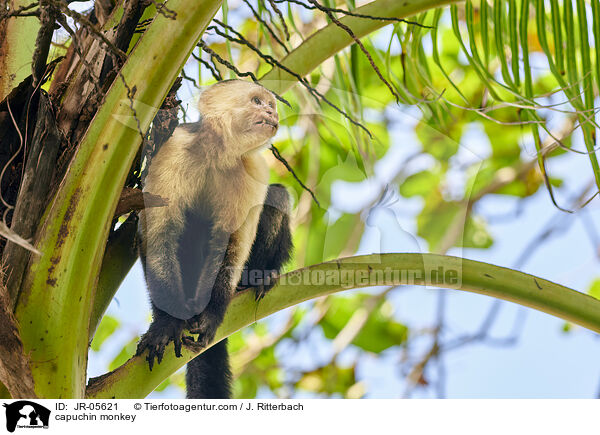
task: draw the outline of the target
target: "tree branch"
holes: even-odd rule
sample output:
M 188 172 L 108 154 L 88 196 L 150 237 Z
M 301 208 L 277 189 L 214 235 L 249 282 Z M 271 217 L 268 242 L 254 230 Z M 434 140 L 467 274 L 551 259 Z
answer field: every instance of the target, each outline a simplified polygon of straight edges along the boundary
M 125 187 L 121 193 L 114 215 L 115 218 L 133 211 L 138 211 L 152 207 L 160 207 L 168 205 L 168 200 L 158 195 L 144 192 L 140 189 L 136 188 Z

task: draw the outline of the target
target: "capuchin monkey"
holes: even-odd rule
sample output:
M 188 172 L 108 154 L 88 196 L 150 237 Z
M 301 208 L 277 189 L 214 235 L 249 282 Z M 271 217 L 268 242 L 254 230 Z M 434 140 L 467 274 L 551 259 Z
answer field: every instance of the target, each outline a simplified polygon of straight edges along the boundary
M 289 259 L 292 247 L 289 220 L 290 201 L 288 193 L 282 185 L 268 185 L 268 168 L 261 152 L 279 128 L 274 94 L 257 84 L 236 80 L 229 80 L 214 84 L 201 93 L 198 106 L 202 117 L 199 123 L 180 125 L 152 159 L 144 183 L 144 191 L 169 199 L 167 206 L 144 209 L 140 214 L 140 254 L 153 309 L 153 321 L 139 342 L 136 355 L 146 352 L 151 371 L 155 360 L 160 363 L 167 345 L 173 341 L 176 356 L 180 358 L 182 343 L 197 349 L 206 347 L 213 339 L 236 288 L 255 287 L 258 300 L 273 286 L 282 265 Z M 189 398 L 229 398 L 231 394 L 231 377 L 225 339 L 189 363 L 186 378 Z M 196 341 L 184 334 L 184 329 L 199 335 Z

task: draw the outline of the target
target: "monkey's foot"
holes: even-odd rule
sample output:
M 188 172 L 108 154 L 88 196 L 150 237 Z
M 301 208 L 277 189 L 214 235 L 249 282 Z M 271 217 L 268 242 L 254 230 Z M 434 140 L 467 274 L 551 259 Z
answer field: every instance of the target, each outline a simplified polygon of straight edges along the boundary
M 193 334 L 199 334 L 194 346 L 198 348 L 204 348 L 214 339 L 216 332 L 222 320 L 217 318 L 214 314 L 205 311 L 193 317 L 187 321 L 189 332 Z M 186 340 L 186 344 L 188 344 L 190 340 Z
M 154 320 L 147 331 L 142 337 L 138 345 L 136 352 L 136 356 L 140 355 L 148 348 L 148 354 L 146 358 L 149 364 L 149 369 L 152 370 L 154 363 L 155 357 L 159 365 L 162 360 L 166 346 L 172 341 L 174 342 L 175 353 L 176 357 L 182 357 L 181 352 L 183 333 L 186 323 L 186 321 L 171 317 L 162 317 Z

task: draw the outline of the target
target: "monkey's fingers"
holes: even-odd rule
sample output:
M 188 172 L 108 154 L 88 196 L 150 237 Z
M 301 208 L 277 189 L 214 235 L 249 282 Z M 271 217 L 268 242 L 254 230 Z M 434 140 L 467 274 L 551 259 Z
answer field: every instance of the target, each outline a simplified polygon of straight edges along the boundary
M 146 358 L 147 361 L 149 365 L 149 370 L 152 371 L 154 364 L 154 359 L 157 357 L 158 349 L 156 345 L 152 346 L 148 346 L 148 354 Z M 157 358 L 158 362 L 159 364 L 160 362 L 160 358 Z
M 161 342 L 157 347 L 156 352 L 157 363 L 160 364 L 162 361 L 164 355 L 165 343 Z
M 196 342 L 201 348 L 205 347 L 213 340 L 220 321 L 214 316 L 208 313 L 204 312 L 188 321 L 190 326 L 189 329 L 190 333 L 198 335 Z
M 201 334 L 200 336 L 199 334 L 197 341 L 198 345 L 202 348 L 204 348 L 208 347 L 214 336 L 212 337 L 206 334 Z
M 268 290 L 269 289 L 266 289 L 264 284 L 255 287 L 255 301 L 259 301 L 263 299 L 266 294 Z
M 146 359 L 149 365 L 149 370 L 152 371 L 153 366 L 154 362 L 154 358 L 153 354 L 152 357 L 150 352 Z
M 144 351 L 148 350 L 148 355 L 145 357 L 148 362 L 150 371 L 152 371 L 154 359 L 154 347 L 149 342 L 145 334 L 140 341 L 136 350 L 135 356 L 140 356 Z
M 162 360 L 164 354 L 165 342 L 159 342 L 149 347 L 149 351 L 147 359 L 149 365 L 150 370 L 151 372 L 154 364 L 154 359 L 156 358 L 158 364 L 160 364 Z
M 206 312 L 202 312 L 188 320 L 188 328 L 190 333 L 195 334 L 201 334 L 206 328 L 208 324 Z
M 174 343 L 175 353 L 176 357 L 181 357 L 181 337 L 183 333 L 184 322 L 180 320 L 171 318 L 154 321 L 150 326 L 148 330 L 142 337 L 139 343 L 136 351 L 136 355 L 140 355 L 146 350 L 148 350 L 147 360 L 149 365 L 149 369 L 152 370 L 155 357 L 159 365 L 162 361 L 166 347 L 172 340 Z
M 200 323 L 193 327 L 189 328 L 190 333 L 194 334 L 205 335 L 210 328 L 207 322 L 200 322 Z
M 256 287 L 255 288 L 255 301 L 259 301 L 259 300 L 263 299 L 267 292 L 271 290 L 277 282 L 279 276 L 276 271 L 270 271 L 265 277 L 262 284 Z
M 182 345 L 187 347 L 189 346 L 193 346 L 193 345 L 195 342 L 194 338 L 192 336 L 184 335 L 182 337 Z
M 185 347 L 194 352 L 198 352 L 203 348 L 199 343 L 194 340 L 194 337 L 188 336 L 183 336 L 182 338 L 182 342 Z
M 141 355 L 144 351 L 150 347 L 150 344 L 147 338 L 147 334 L 144 334 L 141 338 L 136 350 L 135 356 L 137 356 Z
M 182 334 L 179 334 L 173 338 L 174 345 L 174 349 L 176 357 L 178 358 L 182 356 L 181 352 L 182 346 Z

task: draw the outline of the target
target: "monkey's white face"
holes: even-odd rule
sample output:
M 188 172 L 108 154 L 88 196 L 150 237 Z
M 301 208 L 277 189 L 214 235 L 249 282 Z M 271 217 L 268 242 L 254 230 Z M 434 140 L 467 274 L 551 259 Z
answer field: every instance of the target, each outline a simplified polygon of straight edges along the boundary
M 258 134 L 266 134 L 270 138 L 275 134 L 278 128 L 278 115 L 275 100 L 270 94 L 256 92 L 250 100 L 250 105 L 249 112 L 253 114 L 249 128 L 258 132 Z
M 279 119 L 273 94 L 261 86 L 253 83 L 236 80 L 214 85 L 202 94 L 200 100 L 200 110 L 206 118 L 218 119 L 223 129 L 223 134 L 229 137 L 228 143 L 236 147 L 236 151 L 241 154 L 257 149 L 264 145 L 276 134 L 279 124 Z
M 279 124 L 279 119 L 276 107 L 275 99 L 271 93 L 262 87 L 254 85 L 247 90 L 248 92 L 240 96 L 241 102 L 240 109 L 236 110 L 233 117 L 233 131 L 243 132 L 245 139 L 241 145 L 248 151 L 260 147 L 276 134 Z

